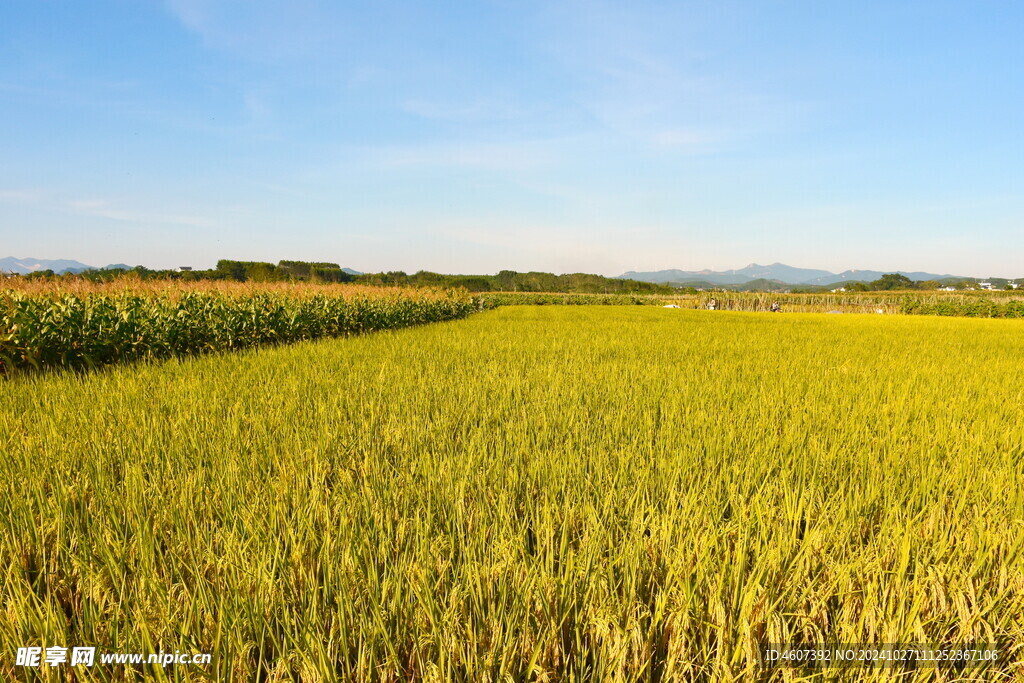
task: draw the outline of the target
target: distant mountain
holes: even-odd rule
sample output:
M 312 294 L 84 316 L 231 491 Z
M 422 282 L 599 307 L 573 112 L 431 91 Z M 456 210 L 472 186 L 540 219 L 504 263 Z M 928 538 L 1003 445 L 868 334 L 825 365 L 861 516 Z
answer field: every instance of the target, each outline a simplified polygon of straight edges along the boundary
M 682 283 L 701 282 L 714 285 L 720 285 L 741 284 L 749 281 L 754 278 L 736 274 L 735 271 L 712 271 L 708 270 L 696 271 L 673 270 L 651 272 L 638 272 L 630 271 L 617 277 L 621 279 L 631 279 L 645 282 L 662 283 Z
M 38 271 L 51 270 L 58 274 L 67 273 L 81 273 L 94 267 L 72 260 L 47 260 L 43 259 L 6 257 L 0 259 L 0 272 L 27 274 Z
M 786 290 L 790 285 L 782 281 L 775 279 L 771 279 L 759 278 L 733 287 L 739 291 L 776 292 Z
M 794 286 L 777 280 L 756 279 L 737 284 L 717 284 L 702 280 L 696 280 L 674 281 L 669 284 L 675 287 L 682 288 L 709 289 L 717 288 L 730 291 L 775 292 L 785 291 Z
M 102 268 L 102 270 L 116 270 L 120 269 L 125 270 L 129 270 L 133 269 L 133 266 L 121 263 L 116 264 L 110 264 Z
M 346 267 L 340 269 L 342 270 L 342 271 L 350 275 L 362 275 L 363 273 L 359 271 Z
M 651 272 L 637 272 L 631 271 L 618 276 L 621 279 L 632 279 L 646 282 L 675 284 L 684 283 L 688 284 L 697 281 L 723 286 L 734 285 L 745 285 L 755 280 L 768 280 L 790 285 L 826 285 L 854 281 L 875 281 L 887 272 L 882 271 L 848 270 L 838 274 L 823 270 L 798 268 L 779 263 L 768 265 L 751 264 L 741 269 L 718 271 L 705 270 L 699 271 L 684 271 L 676 269 Z M 895 271 L 913 280 L 939 280 L 960 277 L 922 272 Z
M 832 276 L 833 274 L 826 270 L 808 269 L 793 267 L 779 263 L 775 263 L 767 266 L 752 264 L 733 272 L 754 279 L 760 279 L 777 280 L 784 283 L 795 284 L 808 282 L 813 279 Z

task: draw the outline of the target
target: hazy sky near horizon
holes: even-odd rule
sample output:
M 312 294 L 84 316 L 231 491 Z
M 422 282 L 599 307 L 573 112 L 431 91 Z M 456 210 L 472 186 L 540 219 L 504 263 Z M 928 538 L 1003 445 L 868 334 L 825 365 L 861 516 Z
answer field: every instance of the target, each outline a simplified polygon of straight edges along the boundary
M 153 267 L 210 266 L 219 258 L 326 260 L 365 271 L 495 272 L 500 269 L 617 274 L 627 270 L 738 268 L 753 262 L 831 269 L 920 270 L 978 276 L 1024 276 L 1024 3 L 903 0 L 817 3 L 809 0 L 664 2 L 484 1 L 479 2 L 172 0 L 166 2 L 5 0 L 0 9 L 0 256 L 76 259 L 94 265 L 122 262 Z

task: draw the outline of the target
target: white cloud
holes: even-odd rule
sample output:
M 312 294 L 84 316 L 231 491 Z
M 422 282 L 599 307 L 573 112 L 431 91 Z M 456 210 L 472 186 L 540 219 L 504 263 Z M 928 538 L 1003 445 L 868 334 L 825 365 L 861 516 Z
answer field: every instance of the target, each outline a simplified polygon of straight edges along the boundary
M 261 0 L 166 0 L 166 5 L 171 13 L 185 28 L 199 36 L 205 46 L 257 61 L 271 61 L 289 58 L 310 57 L 334 36 L 341 25 L 336 20 L 329 4 L 315 0 L 291 0 L 287 3 L 270 2 Z
M 366 155 L 381 165 L 387 167 L 457 167 L 487 170 L 525 170 L 548 165 L 557 161 L 557 155 L 550 143 L 536 142 L 512 143 L 457 143 L 450 143 L 384 147 L 367 150 Z
M 47 194 L 46 191 L 38 189 L 0 189 L 0 202 L 11 204 L 32 204 L 37 203 L 43 200 Z
M 722 136 L 711 131 L 691 128 L 669 128 L 652 133 L 651 138 L 654 146 L 662 149 L 699 151 L 707 149 L 720 140 Z
M 456 123 L 473 123 L 495 121 L 507 121 L 533 116 L 539 113 L 535 108 L 528 107 L 515 101 L 513 96 L 498 96 L 484 97 L 458 102 L 418 99 L 411 99 L 402 103 L 402 109 L 421 118 Z
M 70 212 L 79 215 L 101 218 L 114 221 L 132 223 L 140 225 L 184 226 L 199 228 L 214 228 L 220 226 L 218 221 L 202 216 L 183 214 L 142 212 L 111 205 L 108 201 L 100 199 L 81 199 L 66 202 L 66 207 Z

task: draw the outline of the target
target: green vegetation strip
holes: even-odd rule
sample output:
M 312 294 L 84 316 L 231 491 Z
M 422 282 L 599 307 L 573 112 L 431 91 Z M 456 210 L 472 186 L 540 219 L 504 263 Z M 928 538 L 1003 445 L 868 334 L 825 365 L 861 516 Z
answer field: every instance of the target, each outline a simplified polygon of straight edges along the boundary
M 0 385 L 0 606 L 0 672 L 12 677 L 15 648 L 30 645 L 94 645 L 114 651 L 211 652 L 211 665 L 82 671 L 117 680 L 574 681 L 723 681 L 784 680 L 756 667 L 758 642 L 1009 642 L 982 681 L 1019 677 L 1024 639 L 1024 427 L 1018 418 L 1024 395 L 1024 328 L 1016 321 L 887 316 L 770 315 L 631 307 L 503 307 L 461 321 L 394 332 L 111 369 L 108 373 L 32 375 Z M 893 680 L 891 671 L 837 670 L 829 680 Z M 935 668 L 901 675 L 903 681 L 940 680 Z
M 0 376 L 21 370 L 81 369 L 140 359 L 157 359 L 207 352 L 348 335 L 465 317 L 478 307 L 472 298 L 465 294 L 412 291 L 345 297 L 314 294 L 248 293 L 241 296 L 210 292 L 182 292 L 167 294 L 28 294 L 0 290 Z
M 973 298 L 963 297 L 958 300 L 921 300 L 910 298 L 904 301 L 900 308 L 901 313 L 910 314 L 990 318 L 1024 318 L 1024 300 L 1018 299 L 1006 301 L 1001 301 L 996 299 L 979 297 Z
M 631 294 L 575 294 L 515 292 L 477 294 L 486 308 L 509 305 L 656 305 L 674 304 L 682 308 L 707 308 L 713 299 L 717 310 L 756 312 L 769 312 L 773 303 L 778 303 L 784 313 L 826 312 L 923 315 L 990 318 L 1024 318 L 1024 295 L 1014 292 L 943 293 L 923 295 L 919 292 L 795 293 L 731 292 L 708 291 L 699 293 L 678 292 L 675 296 Z

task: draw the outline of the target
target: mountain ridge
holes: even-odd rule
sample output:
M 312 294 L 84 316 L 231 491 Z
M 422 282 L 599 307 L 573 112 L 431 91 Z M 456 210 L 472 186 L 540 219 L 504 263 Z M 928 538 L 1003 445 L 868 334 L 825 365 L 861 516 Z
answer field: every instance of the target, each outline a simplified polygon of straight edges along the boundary
M 931 273 L 919 271 L 883 271 L 851 269 L 839 273 L 818 269 L 799 268 L 776 262 L 769 265 L 763 265 L 752 263 L 743 268 L 719 271 L 708 270 L 688 271 L 673 269 L 646 272 L 630 271 L 616 277 L 620 279 L 632 279 L 646 282 L 661 283 L 683 282 L 698 280 L 719 285 L 740 285 L 755 280 L 774 280 L 790 285 L 816 285 L 821 286 L 852 281 L 873 281 L 888 273 L 896 272 L 913 280 L 939 280 L 955 278 L 970 279 L 964 276 Z
M 52 260 L 28 258 L 5 257 L 0 259 L 0 272 L 16 273 L 22 275 L 40 271 L 51 270 L 58 274 L 69 273 L 80 273 L 95 267 L 73 260 L 65 259 L 56 259 Z

